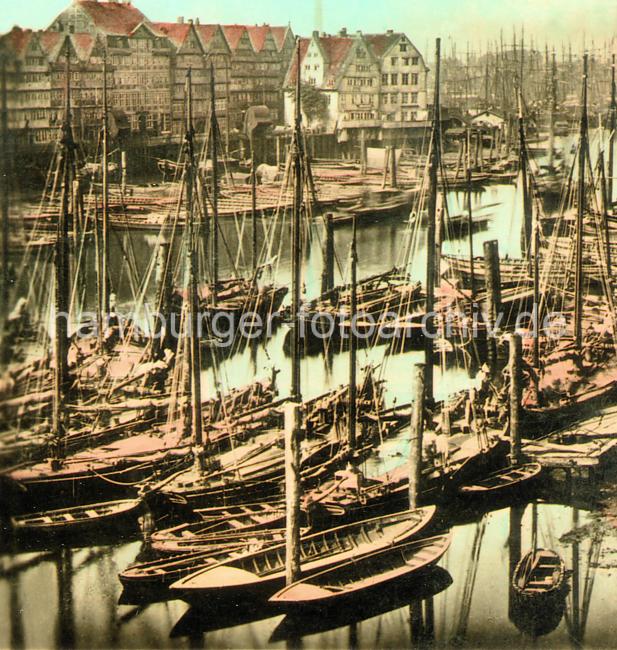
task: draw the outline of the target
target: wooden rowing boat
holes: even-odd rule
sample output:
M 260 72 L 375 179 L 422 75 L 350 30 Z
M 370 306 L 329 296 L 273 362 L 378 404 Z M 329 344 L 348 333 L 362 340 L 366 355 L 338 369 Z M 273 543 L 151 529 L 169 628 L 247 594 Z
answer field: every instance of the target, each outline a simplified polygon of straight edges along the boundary
M 517 597 L 526 601 L 532 601 L 539 604 L 549 597 L 558 594 L 565 585 L 565 565 L 561 557 L 555 552 L 549 549 L 533 549 L 523 556 L 516 566 L 512 578 L 512 587 Z
M 459 493 L 466 496 L 487 497 L 492 497 L 499 493 L 508 492 L 519 489 L 523 486 L 528 486 L 528 484 L 538 478 L 542 470 L 542 466 L 538 463 L 529 463 L 518 466 L 513 466 L 498 470 L 481 479 L 465 485 L 462 485 L 459 489 Z
M 358 558 L 353 558 L 287 586 L 271 597 L 270 602 L 289 608 L 317 608 L 334 606 L 355 596 L 389 585 L 418 573 L 435 564 L 447 550 L 451 541 L 451 534 L 444 534 L 386 547 Z
M 435 507 L 427 507 L 371 519 L 303 536 L 300 543 L 300 551 L 303 575 L 309 575 L 353 558 L 358 558 L 379 549 L 410 539 L 428 526 L 435 512 Z M 174 595 L 194 605 L 209 603 L 214 595 L 218 598 L 238 599 L 251 601 L 257 598 L 269 598 L 285 584 L 285 545 L 281 544 L 220 563 L 215 566 L 202 569 L 174 583 L 170 588 Z
M 282 502 L 239 505 L 205 510 L 198 510 L 197 514 L 202 518 L 197 522 L 185 523 L 155 532 L 150 536 L 150 542 L 153 549 L 160 553 L 169 554 L 197 550 L 202 546 L 211 542 L 214 537 L 221 536 L 231 533 L 244 533 L 266 529 L 275 529 L 283 527 L 285 522 L 285 508 Z
M 137 516 L 141 510 L 142 503 L 141 499 L 130 499 L 91 504 L 10 517 L 10 521 L 13 532 L 18 536 L 33 535 L 50 535 L 77 534 L 118 525 L 127 520 L 136 520 Z

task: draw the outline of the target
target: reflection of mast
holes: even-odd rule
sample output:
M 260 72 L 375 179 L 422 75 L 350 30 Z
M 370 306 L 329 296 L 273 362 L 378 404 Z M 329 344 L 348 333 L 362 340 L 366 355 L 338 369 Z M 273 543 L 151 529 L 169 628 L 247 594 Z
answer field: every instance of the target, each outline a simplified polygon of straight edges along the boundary
M 458 643 L 464 641 L 468 627 L 472 599 L 476 581 L 483 538 L 486 530 L 486 516 L 483 516 L 481 520 L 477 523 L 468 566 L 466 571 L 457 625 L 454 632 L 454 640 Z
M 17 572 L 10 576 L 8 581 L 9 585 L 10 629 L 10 648 L 21 648 L 25 647 L 24 631 L 23 624 L 23 613 L 20 595 L 20 588 L 19 573 Z
M 3 304 L 7 305 L 9 297 L 9 285 L 10 279 L 8 259 L 9 219 L 9 182 L 8 175 L 9 171 L 8 156 L 8 112 L 7 103 L 6 56 L 2 53 L 0 57 L 0 206 L 2 225 L 1 240 L 2 250 L 0 263 L 2 264 L 1 291 L 0 297 Z
M 63 648 L 69 648 L 74 647 L 75 637 L 73 602 L 73 590 L 72 551 L 68 548 L 62 548 L 58 551 L 56 559 L 57 575 L 58 597 L 58 624 L 57 635 L 58 641 L 57 646 Z
M 514 506 L 510 508 L 509 517 L 509 525 L 508 548 L 509 557 L 508 574 L 508 611 L 509 617 L 512 621 L 513 605 L 513 592 L 511 585 L 515 569 L 521 558 L 522 547 L 521 536 L 521 529 L 525 506 Z

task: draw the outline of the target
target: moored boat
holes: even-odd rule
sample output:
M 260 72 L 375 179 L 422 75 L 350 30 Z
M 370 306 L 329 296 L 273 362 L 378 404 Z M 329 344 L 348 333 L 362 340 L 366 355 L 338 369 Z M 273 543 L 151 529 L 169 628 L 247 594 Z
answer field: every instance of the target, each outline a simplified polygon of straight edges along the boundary
M 427 507 L 371 519 L 303 536 L 300 541 L 300 551 L 303 575 L 309 575 L 352 558 L 358 558 L 379 549 L 410 539 L 428 526 L 435 512 L 435 507 Z M 208 604 L 215 593 L 218 598 L 229 598 L 235 600 L 251 600 L 262 597 L 268 598 L 281 588 L 285 581 L 285 545 L 281 544 L 220 563 L 196 572 L 174 583 L 170 588 L 173 594 L 193 605 Z
M 333 606 L 358 594 L 368 592 L 411 576 L 435 564 L 447 550 L 451 541 L 451 534 L 444 534 L 383 548 L 360 558 L 353 558 L 291 584 L 278 592 L 270 598 L 270 602 L 289 608 L 311 607 L 316 608 Z

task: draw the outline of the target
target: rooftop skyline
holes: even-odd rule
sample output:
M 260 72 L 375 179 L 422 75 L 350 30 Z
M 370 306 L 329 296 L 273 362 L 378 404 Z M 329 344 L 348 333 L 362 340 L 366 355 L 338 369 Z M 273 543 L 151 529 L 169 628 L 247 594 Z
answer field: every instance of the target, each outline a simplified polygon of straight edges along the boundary
M 173 3 L 163 0 L 137 0 L 134 4 L 152 21 L 175 21 L 177 17 L 200 18 L 202 22 L 230 24 L 291 24 L 294 33 L 307 36 L 315 29 L 335 34 L 343 26 L 349 31 L 380 32 L 390 29 L 404 31 L 429 59 L 435 37 L 441 36 L 443 50 L 448 54 L 453 41 L 461 54 L 469 43 L 472 50 L 485 49 L 488 39 L 494 44 L 503 28 L 505 43 L 512 43 L 514 28 L 519 40 L 524 27 L 527 45 L 533 40 L 541 48 L 547 41 L 558 48 L 570 41 L 575 52 L 583 48 L 600 50 L 608 40 L 614 47 L 614 29 L 617 24 L 617 2 L 613 0 L 591 0 L 587 4 L 576 0 L 509 0 L 417 0 L 413 3 L 401 0 L 357 0 L 353 2 L 341 0 L 314 0 L 292 6 L 279 0 L 262 0 L 258 3 L 247 3 L 243 0 L 228 0 L 206 4 L 198 0 L 177 0 Z M 0 32 L 4 33 L 16 24 L 24 28 L 45 29 L 68 4 L 69 0 L 31 0 L 27 3 L 12 5 L 0 15 Z

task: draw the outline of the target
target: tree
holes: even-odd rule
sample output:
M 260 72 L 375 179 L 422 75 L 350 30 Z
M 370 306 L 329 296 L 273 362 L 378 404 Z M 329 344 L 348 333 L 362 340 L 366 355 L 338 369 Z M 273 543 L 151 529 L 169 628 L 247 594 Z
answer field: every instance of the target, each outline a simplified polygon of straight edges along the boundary
M 309 84 L 302 84 L 301 89 L 301 93 L 302 109 L 309 123 L 316 122 L 326 123 L 328 116 L 328 102 L 326 96 L 314 86 Z

